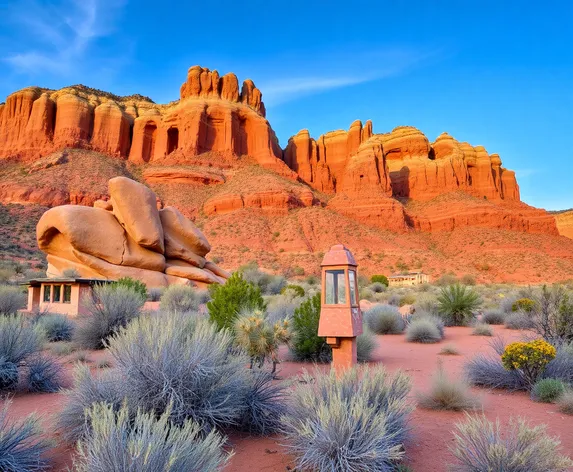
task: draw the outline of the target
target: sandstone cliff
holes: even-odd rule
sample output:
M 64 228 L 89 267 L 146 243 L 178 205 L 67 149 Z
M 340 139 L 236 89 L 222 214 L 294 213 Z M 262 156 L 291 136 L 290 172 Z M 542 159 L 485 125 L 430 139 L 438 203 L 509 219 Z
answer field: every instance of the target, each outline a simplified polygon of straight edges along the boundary
M 560 235 L 573 239 L 573 210 L 567 210 L 569 211 L 564 211 L 553 214 Z

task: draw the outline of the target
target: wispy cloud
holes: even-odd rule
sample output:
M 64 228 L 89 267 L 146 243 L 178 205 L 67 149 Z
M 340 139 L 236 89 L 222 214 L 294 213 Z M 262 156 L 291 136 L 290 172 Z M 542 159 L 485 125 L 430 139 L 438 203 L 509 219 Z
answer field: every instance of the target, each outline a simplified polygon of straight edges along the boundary
M 311 95 L 335 89 L 352 86 L 402 74 L 421 65 L 439 54 L 439 51 L 422 52 L 403 49 L 381 49 L 377 50 L 367 51 L 358 54 L 354 53 L 331 55 L 321 55 L 322 59 L 314 60 L 311 66 L 307 67 L 303 62 L 290 68 L 296 70 L 318 70 L 322 72 L 306 75 L 299 75 L 277 79 L 270 79 L 257 84 L 263 92 L 265 104 L 270 107 Z
M 34 1 L 25 0 L 12 5 L 11 20 L 19 29 L 27 32 L 29 37 L 39 39 L 34 43 L 26 43 L 20 50 L 9 55 L 3 59 L 18 72 L 37 74 L 45 72 L 65 76 L 81 65 L 88 55 L 90 46 L 96 40 L 112 33 L 117 18 L 126 1 L 120 0 L 65 0 L 61 3 L 45 5 Z

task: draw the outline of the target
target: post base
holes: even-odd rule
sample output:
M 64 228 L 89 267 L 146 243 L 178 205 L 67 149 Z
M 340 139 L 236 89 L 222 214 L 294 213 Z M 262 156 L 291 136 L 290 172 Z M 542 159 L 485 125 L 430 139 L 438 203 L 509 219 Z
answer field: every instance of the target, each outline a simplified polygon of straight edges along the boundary
M 357 344 L 356 337 L 352 337 L 350 338 L 338 338 L 338 346 L 332 348 L 333 358 L 332 367 L 339 371 L 351 368 L 357 364 Z

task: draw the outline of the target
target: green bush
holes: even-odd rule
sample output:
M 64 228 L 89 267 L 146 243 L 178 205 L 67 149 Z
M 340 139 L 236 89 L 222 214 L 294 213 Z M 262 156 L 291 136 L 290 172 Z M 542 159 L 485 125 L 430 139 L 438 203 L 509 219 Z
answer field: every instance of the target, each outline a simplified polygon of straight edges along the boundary
M 521 311 L 528 313 L 532 312 L 535 308 L 537 303 L 533 300 L 528 298 L 521 298 L 517 300 L 512 304 L 512 312 Z
M 200 303 L 199 296 L 195 288 L 185 285 L 170 285 L 163 293 L 160 300 L 160 309 L 164 312 L 175 312 L 182 313 L 195 312 L 199 309 Z
M 509 429 L 506 433 L 502 434 L 500 420 L 496 420 L 495 424 L 491 422 L 483 415 L 467 416 L 465 422 L 456 424 L 457 430 L 454 434 L 455 446 L 451 449 L 458 462 L 453 470 L 460 472 L 492 471 L 515 472 L 565 472 L 573 465 L 572 461 L 559 453 L 560 440 L 548 436 L 545 425 L 531 426 L 523 419 L 510 418 Z
M 117 280 L 114 284 L 115 285 L 123 286 L 139 294 L 145 302 L 147 299 L 147 289 L 146 285 L 142 282 L 138 280 L 134 279 L 130 277 L 124 277 Z
M 373 275 L 370 280 L 371 280 L 372 283 L 381 283 L 387 287 L 388 287 L 389 283 L 387 276 L 379 274 L 375 275 Z
M 117 413 L 112 406 L 105 403 L 95 403 L 87 412 L 87 418 L 91 427 L 85 438 L 78 446 L 78 457 L 74 464 L 77 472 L 135 471 L 140 472 L 173 471 L 203 472 L 221 470 L 230 456 L 223 451 L 225 439 L 215 429 L 204 435 L 200 425 L 192 421 L 186 421 L 180 426 L 170 423 L 169 410 L 160 415 L 138 411 L 134 418 L 130 418 L 130 413 L 125 405 Z
M 566 390 L 566 385 L 562 381 L 557 379 L 546 378 L 537 381 L 533 386 L 531 393 L 532 399 L 539 402 L 548 403 L 556 402 L 559 398 Z
M 410 380 L 402 371 L 390 376 L 381 365 L 374 368 L 365 367 L 348 369 L 339 375 L 333 370 L 326 374 L 320 373 L 312 375 L 305 373 L 300 384 L 294 388 L 291 398 L 291 405 L 283 419 L 284 431 L 296 460 L 296 470 L 362 472 L 393 471 L 404 456 L 403 444 L 407 431 L 406 423 L 411 410 L 406 398 L 410 390 Z
M 16 314 L 18 310 L 25 308 L 27 297 L 20 287 L 5 285 L 0 285 L 0 315 L 9 315 Z
M 265 310 L 266 306 L 261 294 L 261 289 L 246 281 L 240 272 L 234 272 L 224 285 L 213 284 L 210 289 L 212 298 L 207 304 L 210 320 L 214 322 L 218 329 L 232 328 L 233 324 L 239 313 L 242 309 L 251 310 Z
M 290 292 L 295 296 L 300 297 L 304 297 L 305 295 L 305 291 L 303 287 L 299 285 L 294 284 L 291 284 L 287 285 L 281 289 L 280 293 L 283 294 Z
M 331 355 L 331 349 L 326 343 L 326 338 L 318 336 L 318 328 L 321 305 L 321 296 L 319 292 L 317 294 L 303 302 L 294 312 L 293 319 L 293 327 L 294 333 L 291 350 L 297 360 L 325 362 L 329 360 Z
M 448 325 L 460 326 L 467 325 L 472 317 L 475 310 L 480 306 L 482 302 L 477 292 L 463 285 L 457 284 L 442 288 L 440 293 L 437 298 L 438 304 L 438 311 Z

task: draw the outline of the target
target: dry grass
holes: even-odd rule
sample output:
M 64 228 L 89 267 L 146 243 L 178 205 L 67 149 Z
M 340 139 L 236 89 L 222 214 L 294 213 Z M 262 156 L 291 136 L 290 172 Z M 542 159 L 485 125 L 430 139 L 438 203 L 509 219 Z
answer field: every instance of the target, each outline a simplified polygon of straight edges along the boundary
M 452 344 L 446 344 L 442 349 L 439 353 L 439 354 L 444 355 L 460 355 L 460 353 L 456 346 Z

